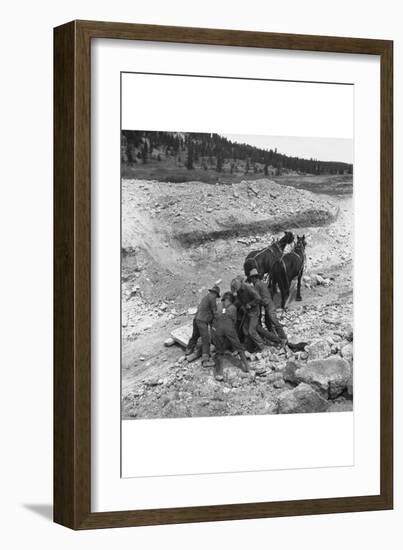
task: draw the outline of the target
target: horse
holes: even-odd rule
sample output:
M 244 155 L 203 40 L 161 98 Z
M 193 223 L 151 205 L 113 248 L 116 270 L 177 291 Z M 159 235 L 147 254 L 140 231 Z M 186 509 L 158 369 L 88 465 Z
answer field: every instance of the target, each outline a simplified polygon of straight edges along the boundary
M 283 256 L 274 263 L 271 272 L 271 292 L 273 299 L 276 292 L 278 284 L 281 294 L 281 306 L 284 310 L 290 293 L 290 286 L 293 279 L 297 276 L 297 292 L 296 301 L 301 301 L 301 280 L 306 259 L 305 254 L 305 249 L 306 245 L 305 234 L 301 237 L 297 235 L 297 240 L 293 250 Z
M 276 260 L 281 257 L 286 246 L 288 244 L 292 243 L 294 239 L 293 233 L 289 231 L 285 231 L 283 236 L 272 244 L 261 250 L 251 251 L 247 256 L 244 263 L 244 271 L 247 278 L 249 278 L 249 274 L 252 269 L 256 268 L 261 278 L 266 274 L 269 275 L 272 267 Z

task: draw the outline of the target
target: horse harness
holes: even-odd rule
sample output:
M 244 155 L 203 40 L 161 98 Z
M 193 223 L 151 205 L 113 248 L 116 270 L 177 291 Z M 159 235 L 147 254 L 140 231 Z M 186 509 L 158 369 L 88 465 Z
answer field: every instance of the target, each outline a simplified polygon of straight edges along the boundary
M 249 259 L 254 261 L 257 271 L 259 271 L 258 266 L 256 259 L 259 256 L 269 250 L 274 256 L 275 252 L 272 249 L 273 246 L 276 246 L 280 254 L 281 255 L 282 255 L 282 251 L 278 243 L 279 242 L 275 242 L 273 243 L 267 247 L 256 253 L 253 257 L 249 258 Z

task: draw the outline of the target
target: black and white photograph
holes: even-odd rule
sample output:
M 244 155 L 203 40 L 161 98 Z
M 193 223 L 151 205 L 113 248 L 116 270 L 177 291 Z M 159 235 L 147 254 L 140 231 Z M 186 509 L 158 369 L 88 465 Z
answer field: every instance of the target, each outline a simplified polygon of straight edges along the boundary
M 403 476 L 395 475 L 403 453 L 403 438 L 395 437 L 395 419 L 403 416 L 399 361 L 403 358 L 400 334 L 403 305 L 399 284 L 403 267 L 398 240 L 403 233 L 399 210 L 403 197 L 399 176 L 402 115 L 399 101 L 403 70 L 400 4 L 389 0 L 376 6 L 362 0 L 323 4 L 313 0 L 238 3 L 205 0 L 201 5 L 177 0 L 145 2 L 64 2 L 39 4 L 23 1 L 4 4 L 2 114 L 2 274 L 2 426 L 2 547 L 8 550 L 29 548 L 35 542 L 47 549 L 212 550 L 223 543 L 232 550 L 254 549 L 255 541 L 294 550 L 339 550 L 340 545 L 392 550 L 402 531 Z
M 121 412 L 123 420 L 304 413 L 353 411 L 353 140 L 346 138 L 231 134 L 213 132 L 149 131 L 133 128 L 121 128 Z

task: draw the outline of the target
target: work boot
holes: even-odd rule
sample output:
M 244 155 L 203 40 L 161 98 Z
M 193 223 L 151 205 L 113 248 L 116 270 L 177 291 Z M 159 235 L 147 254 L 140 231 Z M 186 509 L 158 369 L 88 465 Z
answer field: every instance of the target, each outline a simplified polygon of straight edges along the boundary
M 185 352 L 185 356 L 191 355 L 194 351 L 194 348 L 186 348 Z
M 218 381 L 222 381 L 224 380 L 223 373 L 223 361 L 222 357 L 217 357 L 216 360 L 214 372 L 215 379 Z
M 206 354 L 203 354 L 202 359 L 202 366 L 206 368 L 213 367 L 215 366 L 215 361 Z
M 241 362 L 241 370 L 246 373 L 249 372 L 249 365 L 244 351 L 242 350 L 243 351 L 239 351 L 239 354 Z

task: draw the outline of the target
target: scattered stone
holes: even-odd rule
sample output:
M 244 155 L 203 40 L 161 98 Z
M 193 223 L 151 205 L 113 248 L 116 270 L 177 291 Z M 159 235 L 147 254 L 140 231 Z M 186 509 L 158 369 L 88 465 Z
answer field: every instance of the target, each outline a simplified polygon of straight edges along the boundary
M 341 348 L 341 354 L 343 358 L 344 358 L 351 363 L 353 359 L 353 345 L 352 343 L 348 343 Z
M 131 297 L 137 294 L 140 289 L 140 287 L 136 285 L 137 286 L 132 287 L 131 293 L 130 296 Z
M 298 383 L 296 376 L 296 372 L 298 369 L 300 364 L 295 361 L 291 361 L 286 362 L 286 366 L 282 371 L 282 375 L 285 381 L 288 381 L 294 384 Z
M 267 402 L 266 400 L 264 407 L 264 413 L 267 414 L 277 414 L 278 410 L 278 403 L 276 402 Z
M 306 346 L 305 350 L 308 354 L 308 358 L 311 360 L 322 359 L 328 357 L 331 353 L 331 349 L 329 344 L 326 340 L 322 339 L 314 342 L 307 346 Z
M 323 397 L 333 399 L 339 396 L 347 387 L 351 374 L 351 368 L 349 364 L 346 360 L 339 357 L 326 358 L 328 359 L 308 361 L 307 365 L 303 365 L 295 371 L 295 379 L 299 382 L 307 383 L 317 390 Z
M 266 376 L 267 372 L 266 371 L 266 367 L 262 366 L 258 366 L 255 368 L 255 372 L 257 376 Z
M 269 383 L 273 383 L 281 379 L 282 381 L 283 377 L 283 374 L 280 372 L 272 372 L 267 376 L 267 380 Z
M 281 393 L 278 398 L 278 412 L 281 414 L 306 413 L 323 412 L 327 410 L 329 406 L 328 402 L 317 393 L 309 384 L 302 383 L 292 390 L 287 390 Z
M 175 340 L 171 337 L 167 339 L 164 342 L 164 346 L 166 347 L 170 347 L 175 344 Z
M 150 378 L 146 380 L 144 382 L 146 386 L 152 387 L 156 386 L 161 385 L 163 384 L 163 380 L 159 378 Z
M 353 328 L 351 324 L 349 322 L 348 324 L 344 326 L 344 328 L 343 337 L 347 340 L 351 342 L 353 341 Z
M 329 317 L 324 317 L 323 320 L 325 323 L 335 325 L 339 325 L 340 323 L 340 321 L 333 319 Z

